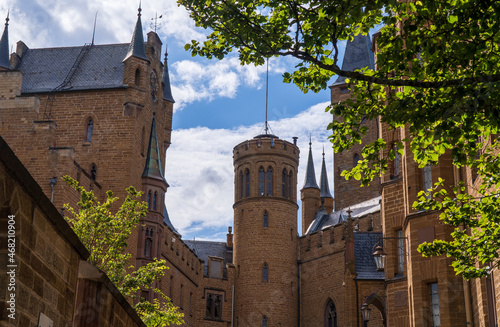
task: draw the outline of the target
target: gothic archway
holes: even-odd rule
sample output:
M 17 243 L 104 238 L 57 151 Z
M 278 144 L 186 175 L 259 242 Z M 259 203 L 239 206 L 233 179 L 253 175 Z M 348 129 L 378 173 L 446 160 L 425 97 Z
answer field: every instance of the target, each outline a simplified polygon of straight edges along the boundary
M 337 317 L 336 308 L 334 302 L 330 299 L 328 299 L 325 309 L 324 314 L 324 327 L 337 327 Z

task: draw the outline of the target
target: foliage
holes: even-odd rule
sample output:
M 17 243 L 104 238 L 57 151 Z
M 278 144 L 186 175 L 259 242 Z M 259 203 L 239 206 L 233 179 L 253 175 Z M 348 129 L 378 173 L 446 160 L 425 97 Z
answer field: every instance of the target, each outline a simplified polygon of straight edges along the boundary
M 185 47 L 195 55 L 221 59 L 236 49 L 242 64 L 262 65 L 268 57 L 295 57 L 299 64 L 283 75 L 284 81 L 295 83 L 303 92 L 323 90 L 335 74 L 345 76 L 354 96 L 351 100 L 326 108 L 343 119 L 333 121 L 328 127 L 332 131 L 331 140 L 336 153 L 348 149 L 354 144 L 358 144 L 368 130 L 362 123 L 363 119 L 379 119 L 391 129 L 405 128 L 405 138 L 395 145 L 402 156 L 406 144 L 420 167 L 436 163 L 445 152 L 451 153 L 454 166 L 477 168 L 480 180 L 499 176 L 498 157 L 494 151 L 488 155 L 482 152 L 492 134 L 496 134 L 500 125 L 500 27 L 500 2 L 484 0 L 426 0 L 408 1 L 386 0 L 343 0 L 333 1 L 311 0 L 178 0 L 179 4 L 184 5 L 198 26 L 213 30 L 204 42 L 194 40 Z M 446 253 L 455 257 L 454 267 L 467 278 L 487 275 L 487 269 L 478 268 L 480 263 L 492 262 L 498 265 L 498 258 L 492 255 L 500 246 L 495 233 L 479 231 L 487 227 L 477 221 L 490 222 L 493 229 L 498 225 L 484 199 L 496 199 L 498 186 L 496 181 L 479 189 L 479 197 L 462 195 L 460 199 L 446 193 L 434 199 L 440 203 L 421 204 L 430 208 L 444 210 L 442 219 L 453 226 L 464 225 L 465 232 L 454 232 L 452 241 L 440 241 L 422 250 L 428 255 Z M 338 61 L 340 41 L 351 40 L 354 35 L 363 34 L 378 26 L 382 26 L 377 34 L 377 70 L 342 71 Z M 362 152 L 363 158 L 353 170 L 343 172 L 344 177 L 359 179 L 364 186 L 388 169 L 388 162 L 394 159 L 396 148 L 381 138 L 372 143 L 365 145 Z M 471 250 L 458 253 L 457 242 Z M 386 156 L 380 155 L 385 148 L 390 148 Z M 471 234 L 466 243 L 463 236 Z M 475 216 L 469 215 L 473 207 Z M 469 232 L 469 227 L 477 229 Z
M 168 268 L 165 261 L 156 259 L 150 263 L 137 269 L 132 265 L 128 265 L 132 254 L 126 252 L 127 241 L 133 231 L 138 225 L 140 218 L 145 217 L 147 210 L 147 204 L 138 200 L 142 194 L 131 187 L 127 188 L 127 197 L 116 213 L 112 213 L 110 209 L 118 198 L 113 196 L 111 191 L 106 191 L 106 199 L 104 203 L 99 202 L 93 192 L 85 190 L 77 181 L 68 176 L 62 178 L 80 194 L 80 200 L 77 204 L 77 211 L 67 203 L 63 207 L 71 214 L 65 218 L 71 226 L 73 230 L 90 253 L 88 261 L 103 271 L 125 297 L 131 302 L 136 298 L 140 291 L 151 289 L 151 285 L 164 275 L 164 270 Z M 153 289 L 163 300 L 163 304 L 158 301 L 152 304 L 140 298 L 135 306 L 143 321 L 150 327 L 168 326 L 172 324 L 179 325 L 183 323 L 182 316 L 163 293 L 157 289 Z

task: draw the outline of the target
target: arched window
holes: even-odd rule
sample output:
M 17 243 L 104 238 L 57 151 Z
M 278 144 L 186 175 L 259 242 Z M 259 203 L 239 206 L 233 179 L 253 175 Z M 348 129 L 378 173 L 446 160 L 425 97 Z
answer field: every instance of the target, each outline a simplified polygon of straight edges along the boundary
M 147 204 L 149 210 L 151 207 L 151 191 L 149 191 L 147 195 Z
M 239 196 L 241 200 L 244 196 L 244 188 L 245 190 L 244 179 L 243 173 L 244 172 L 240 171 L 239 178 L 240 189 L 239 190 L 240 196 Z
M 273 170 L 270 166 L 267 170 L 266 177 L 266 195 L 271 196 L 273 195 Z
M 92 164 L 91 167 L 90 172 L 90 176 L 92 181 L 96 181 L 97 173 L 97 168 L 95 164 Z
M 155 190 L 153 197 L 153 205 L 152 209 L 155 210 L 156 210 L 157 197 L 157 193 Z
M 153 229 L 151 228 L 147 228 L 145 232 L 144 254 L 145 257 L 151 257 L 152 239 L 153 233 Z
M 250 195 L 250 172 L 248 168 L 245 171 L 245 197 L 249 197 Z
M 357 166 L 358 163 L 360 159 L 358 154 L 354 154 L 353 161 L 353 167 Z
M 398 146 L 394 146 L 395 156 L 393 164 L 394 164 L 393 171 L 393 177 L 395 178 L 399 176 L 400 157 L 400 156 L 398 152 Z
M 135 72 L 135 78 L 134 83 L 136 87 L 140 87 L 140 70 L 138 67 Z
M 423 187 L 425 192 L 429 192 L 429 193 L 426 197 L 426 198 L 430 198 L 430 193 L 431 192 L 427 191 L 433 187 L 432 180 L 432 172 L 431 165 L 429 164 L 422 169 L 423 177 Z
M 263 220 L 263 227 L 268 227 L 268 212 L 266 211 L 264 211 Z
M 287 191 L 288 193 L 288 177 L 287 170 L 285 169 L 283 169 L 282 174 L 282 197 L 287 198 L 288 196 Z
M 261 196 L 265 195 L 265 172 L 263 167 L 261 166 L 259 169 L 259 195 Z
M 262 321 L 262 327 L 267 327 L 267 317 L 265 316 L 263 316 Z
M 293 200 L 293 194 L 292 190 L 293 182 L 293 173 L 294 172 L 290 171 L 288 177 L 288 194 L 290 199 Z
M 267 263 L 264 263 L 262 270 L 262 281 L 264 282 L 268 282 L 269 274 L 268 270 L 268 266 Z
M 93 127 L 94 125 L 92 117 L 87 120 L 86 129 L 86 142 L 91 142 L 93 131 Z
M 337 327 L 337 322 L 336 309 L 334 304 L 332 300 L 330 299 L 329 299 L 326 306 L 324 316 L 324 327 Z

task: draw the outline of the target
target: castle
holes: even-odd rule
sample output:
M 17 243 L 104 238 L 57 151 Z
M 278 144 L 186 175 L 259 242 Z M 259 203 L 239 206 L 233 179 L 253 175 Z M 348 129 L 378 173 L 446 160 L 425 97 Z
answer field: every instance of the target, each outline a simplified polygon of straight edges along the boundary
M 103 277 L 95 278 L 95 271 L 85 265 L 86 251 L 74 237 L 61 217 L 63 203 L 76 203 L 78 195 L 59 178 L 68 174 L 103 198 L 107 189 L 123 199 L 127 187 L 132 185 L 144 192 L 142 199 L 148 203 L 148 213 L 129 240 L 128 249 L 136 266 L 141 266 L 154 258 L 165 259 L 170 269 L 155 286 L 161 289 L 183 313 L 186 326 L 328 326 L 458 326 L 463 325 L 494 326 L 498 323 L 499 279 L 496 271 L 486 280 L 465 281 L 454 273 L 447 257 L 424 258 L 415 250 L 420 243 L 449 235 L 450 228 L 439 223 L 437 212 L 415 212 L 411 206 L 418 192 L 439 176 L 466 180 L 471 178 L 468 170 L 451 169 L 451 158 L 444 156 L 436 167 L 419 169 L 408 152 L 393 162 L 390 171 L 364 189 L 340 177 L 340 172 L 353 166 L 361 157 L 361 144 L 342 154 L 335 153 L 333 174 L 335 198 L 331 195 L 324 158 L 318 185 L 310 147 L 307 156 L 305 181 L 300 191 L 302 228 L 300 237 L 297 228 L 297 187 L 302 182 L 297 180 L 300 150 L 295 140 L 287 141 L 267 132 L 234 146 L 234 231 L 229 227 L 226 242 L 185 241 L 169 220 L 167 188 L 163 165 L 170 144 L 174 98 L 171 91 L 166 52 L 162 63 L 162 43 L 155 32 L 149 32 L 144 42 L 140 10 L 130 43 L 59 48 L 31 49 L 19 40 L 15 53 L 8 55 L 8 23 L 0 41 L 0 129 L 2 154 L 0 208 L 2 225 L 9 215 L 22 216 L 17 232 L 20 239 L 17 320 L 7 318 L 7 292 L 0 293 L 1 326 L 30 326 L 44 319 L 56 326 L 142 326 L 130 308 Z M 367 36 L 358 36 L 347 45 L 343 68 L 351 70 L 375 64 L 376 43 Z M 404 139 L 405 129 L 389 132 L 382 121 L 366 121 L 369 131 L 363 142 L 382 137 L 390 144 Z M 346 81 L 340 77 L 330 86 L 332 102 L 342 101 L 350 96 Z M 388 254 L 385 269 L 378 271 L 372 255 L 378 245 Z M 152 301 L 153 293 L 144 290 L 141 296 Z M 8 253 L 2 244 L 1 254 Z

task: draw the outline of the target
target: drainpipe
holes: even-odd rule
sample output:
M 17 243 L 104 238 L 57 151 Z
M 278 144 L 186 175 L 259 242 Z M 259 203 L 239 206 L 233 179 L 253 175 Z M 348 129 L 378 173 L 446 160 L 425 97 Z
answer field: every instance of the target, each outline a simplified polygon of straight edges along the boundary
M 298 322 L 297 326 L 300 327 L 300 313 L 301 309 L 300 305 L 301 289 L 300 284 L 301 286 L 301 273 L 300 269 L 301 261 L 299 258 L 297 261 L 297 271 L 298 281 L 297 286 L 298 290 L 297 297 L 298 301 L 297 322 Z
M 53 203 L 54 195 L 54 187 L 57 182 L 57 177 L 54 177 L 49 179 L 51 190 L 51 203 Z
M 233 327 L 234 315 L 234 300 L 235 288 L 233 284 L 232 287 L 232 296 L 231 317 L 231 327 Z

